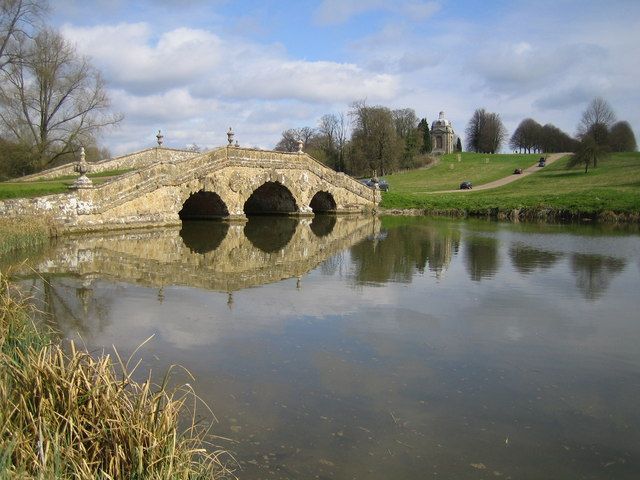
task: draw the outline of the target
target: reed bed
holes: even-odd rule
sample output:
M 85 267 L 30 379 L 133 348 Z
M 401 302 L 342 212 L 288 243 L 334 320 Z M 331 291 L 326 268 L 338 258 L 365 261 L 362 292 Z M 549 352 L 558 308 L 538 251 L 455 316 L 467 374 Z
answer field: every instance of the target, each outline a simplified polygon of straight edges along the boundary
M 173 388 L 168 387 L 169 373 L 158 386 L 149 379 L 139 382 L 131 378 L 137 366 L 131 367 L 117 355 L 92 355 L 72 342 L 65 348 L 33 324 L 25 301 L 17 298 L 0 274 L 0 478 L 127 479 L 217 479 L 233 477 L 225 464 L 231 459 L 225 452 L 211 448 L 207 440 L 212 439 L 208 427 L 197 422 L 196 409 L 203 405 L 188 384 Z M 187 427 L 180 431 L 179 424 L 186 421 Z
M 48 242 L 51 232 L 49 222 L 45 219 L 4 218 L 0 220 L 0 256 L 1 256 L 16 250 L 36 248 L 44 245 Z

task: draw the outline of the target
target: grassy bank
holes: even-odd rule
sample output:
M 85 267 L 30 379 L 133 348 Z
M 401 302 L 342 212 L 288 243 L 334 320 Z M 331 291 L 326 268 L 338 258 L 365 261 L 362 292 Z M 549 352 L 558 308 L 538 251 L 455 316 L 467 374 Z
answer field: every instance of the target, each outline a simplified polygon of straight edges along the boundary
M 166 381 L 155 387 L 151 381 L 137 382 L 132 379 L 132 369 L 117 356 L 104 355 L 94 356 L 70 343 L 67 349 L 55 342 L 49 334 L 34 324 L 28 304 L 20 299 L 0 273 L 0 478 L 125 479 L 216 479 L 228 476 L 228 472 L 220 460 L 221 452 L 208 452 L 204 447 L 209 432 L 196 424 L 195 408 L 198 399 L 188 385 L 170 390 Z M 189 426 L 181 431 L 177 425 L 186 418 Z
M 419 191 L 417 186 L 410 188 L 402 183 L 396 183 L 393 176 L 388 177 L 392 190 L 383 195 L 382 209 L 419 209 L 431 214 L 465 215 L 507 217 L 516 215 L 520 218 L 576 218 L 585 217 L 607 219 L 620 218 L 635 221 L 640 220 L 640 152 L 614 154 L 586 174 L 581 167 L 567 169 L 568 158 L 562 159 L 534 174 L 498 188 L 484 191 L 466 191 L 458 193 L 434 194 Z
M 30 198 L 40 196 L 67 192 L 69 187 L 76 179 L 78 175 L 69 175 L 50 180 L 22 182 L 13 182 L 9 181 L 0 183 L 0 200 L 14 198 Z M 134 169 L 125 169 L 121 170 L 114 170 L 91 174 L 87 176 L 92 179 L 95 184 L 103 183 L 112 177 L 126 173 Z
M 534 154 L 481 154 L 464 152 L 460 154 L 460 161 L 458 161 L 458 154 L 443 155 L 433 167 L 398 173 L 387 177 L 392 191 L 403 193 L 413 193 L 417 194 L 442 190 L 457 189 L 462 181 L 469 180 L 475 185 L 487 183 L 512 174 L 515 168 L 525 168 L 535 164 L 540 155 Z

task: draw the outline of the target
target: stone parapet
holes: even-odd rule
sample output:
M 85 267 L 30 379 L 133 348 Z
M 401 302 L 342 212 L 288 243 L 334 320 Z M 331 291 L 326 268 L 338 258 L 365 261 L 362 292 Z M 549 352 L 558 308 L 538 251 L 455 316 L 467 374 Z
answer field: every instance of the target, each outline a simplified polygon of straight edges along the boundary
M 89 173 L 98 173 L 106 171 L 144 168 L 157 162 L 176 161 L 182 161 L 200 155 L 200 153 L 191 151 L 156 147 L 129 154 L 92 163 L 88 163 L 89 167 Z M 75 174 L 75 163 L 71 163 L 56 167 L 37 173 L 17 178 L 10 180 L 13 182 L 20 182 L 40 180 L 49 180 Z

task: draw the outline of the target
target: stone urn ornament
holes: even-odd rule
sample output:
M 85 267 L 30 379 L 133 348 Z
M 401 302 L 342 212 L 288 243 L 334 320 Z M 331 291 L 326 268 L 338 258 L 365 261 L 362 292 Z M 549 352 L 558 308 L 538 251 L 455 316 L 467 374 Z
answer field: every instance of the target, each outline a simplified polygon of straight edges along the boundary
M 85 151 L 84 147 L 80 147 L 80 159 L 78 163 L 74 166 L 74 171 L 80 174 L 80 175 L 74 182 L 70 188 L 74 189 L 93 188 L 93 184 L 90 178 L 85 175 L 89 172 L 89 166 L 86 161 Z

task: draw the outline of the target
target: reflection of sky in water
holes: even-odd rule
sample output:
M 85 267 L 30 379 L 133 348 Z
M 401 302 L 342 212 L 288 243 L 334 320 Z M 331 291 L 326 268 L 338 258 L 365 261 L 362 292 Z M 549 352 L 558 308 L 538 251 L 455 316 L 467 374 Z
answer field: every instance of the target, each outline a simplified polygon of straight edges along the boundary
M 640 365 L 638 303 L 640 239 L 636 236 L 580 236 L 562 227 L 546 227 L 545 233 L 523 231 L 523 227 L 487 224 L 403 219 L 384 223 L 388 231 L 331 256 L 297 282 L 296 278 L 234 292 L 231 303 L 227 294 L 183 286 L 167 286 L 159 290 L 119 281 L 94 280 L 85 314 L 75 291 L 82 283 L 74 278 L 53 279 L 54 291 L 80 319 L 72 322 L 59 307 L 60 326 L 71 336 L 81 320 L 84 339 L 92 345 L 115 345 L 125 353 L 153 333 L 155 339 L 144 349 L 147 360 L 156 369 L 178 362 L 195 374 L 198 392 L 209 402 L 220 420 L 218 432 L 239 442 L 231 445 L 242 465 L 241 478 L 426 478 L 437 474 L 444 478 L 637 478 L 640 474 L 640 415 L 636 409 L 640 391 Z

